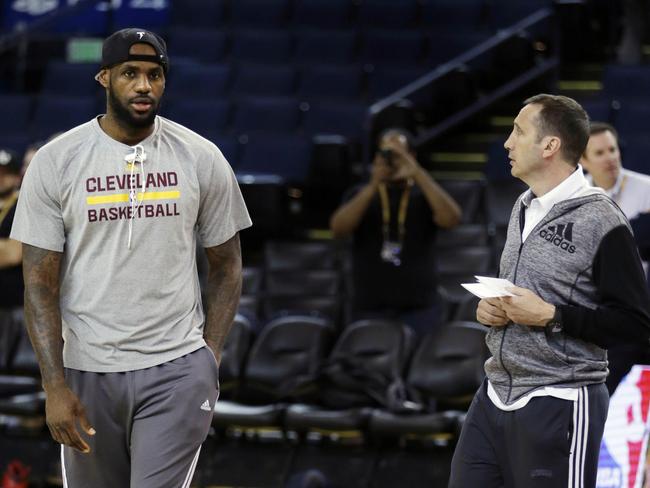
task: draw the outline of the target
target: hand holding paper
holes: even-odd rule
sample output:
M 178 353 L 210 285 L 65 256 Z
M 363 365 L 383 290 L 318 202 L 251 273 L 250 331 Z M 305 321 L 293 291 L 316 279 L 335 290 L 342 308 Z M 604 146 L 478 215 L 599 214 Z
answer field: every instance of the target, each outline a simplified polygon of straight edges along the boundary
M 508 296 L 515 296 L 510 292 L 507 289 L 515 286 L 508 280 L 499 278 L 480 276 L 475 276 L 478 282 L 476 283 L 464 283 L 460 285 L 479 298 L 494 298 Z

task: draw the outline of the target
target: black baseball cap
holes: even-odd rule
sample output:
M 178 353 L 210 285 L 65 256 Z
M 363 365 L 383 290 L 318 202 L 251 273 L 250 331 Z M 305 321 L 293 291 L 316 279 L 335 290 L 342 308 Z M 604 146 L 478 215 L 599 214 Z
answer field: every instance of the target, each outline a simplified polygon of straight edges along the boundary
M 148 30 L 136 28 L 127 28 L 118 31 L 106 38 L 103 44 L 102 53 L 101 68 L 108 68 L 114 65 L 131 60 L 138 61 L 147 61 L 156 63 L 161 65 L 166 75 L 169 67 L 169 63 L 165 41 L 158 35 Z M 130 49 L 132 45 L 139 43 L 146 43 L 153 47 L 156 53 L 155 55 L 150 55 L 130 54 Z
M 4 169 L 10 173 L 15 174 L 20 174 L 22 166 L 22 161 L 14 151 L 8 149 L 0 148 L 0 169 Z

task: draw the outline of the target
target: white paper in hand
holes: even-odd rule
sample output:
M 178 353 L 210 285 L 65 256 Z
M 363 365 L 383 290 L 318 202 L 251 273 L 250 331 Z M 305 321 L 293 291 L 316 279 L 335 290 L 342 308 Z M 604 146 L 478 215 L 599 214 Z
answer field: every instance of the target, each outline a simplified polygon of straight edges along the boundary
M 463 287 L 479 298 L 493 298 L 507 296 L 515 296 L 510 292 L 506 288 L 514 286 L 509 280 L 499 278 L 479 276 L 476 276 L 478 283 L 469 283 L 461 284 Z

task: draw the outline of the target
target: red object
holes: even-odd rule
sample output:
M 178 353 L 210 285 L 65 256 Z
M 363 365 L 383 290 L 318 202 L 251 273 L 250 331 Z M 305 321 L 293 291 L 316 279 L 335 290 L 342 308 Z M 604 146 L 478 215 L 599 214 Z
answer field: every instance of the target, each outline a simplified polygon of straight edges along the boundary
M 9 464 L 2 478 L 0 488 L 28 488 L 29 484 L 29 476 L 31 469 L 30 467 L 25 465 L 18 460 L 12 460 Z

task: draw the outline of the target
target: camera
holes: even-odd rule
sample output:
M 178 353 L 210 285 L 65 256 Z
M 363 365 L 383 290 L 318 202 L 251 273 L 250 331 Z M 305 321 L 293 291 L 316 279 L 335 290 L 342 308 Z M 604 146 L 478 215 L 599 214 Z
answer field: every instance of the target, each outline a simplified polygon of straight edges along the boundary
M 390 149 L 382 149 L 381 148 L 380 153 L 386 163 L 390 168 L 394 168 L 394 154 L 392 150 Z

